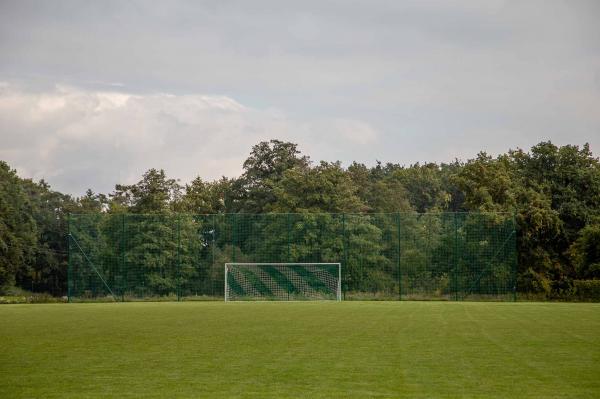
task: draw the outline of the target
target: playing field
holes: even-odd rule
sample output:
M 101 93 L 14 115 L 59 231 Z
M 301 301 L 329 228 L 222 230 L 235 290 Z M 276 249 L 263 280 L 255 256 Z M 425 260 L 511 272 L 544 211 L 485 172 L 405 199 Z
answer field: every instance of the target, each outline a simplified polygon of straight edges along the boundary
M 600 304 L 424 302 L 200 303 L 183 302 L 179 303 L 141 303 L 10 305 L 0 306 L 0 398 L 163 398 L 302 397 L 311 398 L 424 397 L 533 397 L 537 398 L 576 397 L 600 397 Z

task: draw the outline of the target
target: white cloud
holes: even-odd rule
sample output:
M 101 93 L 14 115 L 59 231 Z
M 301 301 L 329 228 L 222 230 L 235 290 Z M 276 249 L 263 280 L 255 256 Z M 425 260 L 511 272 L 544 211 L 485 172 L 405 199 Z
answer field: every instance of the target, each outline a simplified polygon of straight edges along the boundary
M 350 119 L 325 119 L 315 123 L 292 120 L 279 110 L 261 110 L 245 106 L 227 96 L 154 94 L 142 95 L 119 92 L 95 91 L 61 85 L 46 91 L 31 91 L 5 84 L 0 89 L 0 122 L 1 136 L 0 159 L 6 160 L 21 173 L 35 179 L 45 178 L 58 189 L 79 194 L 89 187 L 102 192 L 110 191 L 116 183 L 133 183 L 148 167 L 164 168 L 170 176 L 188 181 L 198 175 L 206 179 L 239 175 L 242 163 L 253 145 L 262 140 L 277 138 L 299 142 L 309 155 L 310 150 L 337 143 L 340 148 L 372 142 L 377 135 L 374 129 L 364 122 Z M 328 135 L 321 137 L 319 133 L 325 129 Z
M 496 154 L 515 147 L 527 148 L 545 139 L 560 144 L 590 144 L 596 155 L 600 150 L 600 45 L 600 2 L 593 0 L 562 2 L 539 0 L 523 2 L 461 0 L 453 2 L 370 2 L 305 1 L 294 5 L 272 0 L 258 2 L 231 1 L 208 4 L 201 2 L 74 2 L 58 0 L 51 2 L 0 1 L 0 82 L 0 136 L 0 155 L 27 176 L 46 177 L 57 188 L 79 194 L 87 185 L 107 192 L 115 182 L 134 182 L 147 167 L 164 167 L 170 175 L 185 180 L 198 173 L 206 178 L 237 174 L 252 145 L 261 139 L 280 138 L 299 143 L 301 149 L 315 160 L 407 163 L 472 158 L 480 149 Z

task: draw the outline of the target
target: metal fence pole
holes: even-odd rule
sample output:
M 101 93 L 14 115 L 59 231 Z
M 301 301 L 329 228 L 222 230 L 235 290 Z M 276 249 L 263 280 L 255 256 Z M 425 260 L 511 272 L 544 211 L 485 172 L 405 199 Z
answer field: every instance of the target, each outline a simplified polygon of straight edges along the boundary
M 67 281 L 67 294 L 68 302 L 71 303 L 72 299 L 72 283 L 73 285 L 72 276 L 71 249 L 71 224 L 70 226 L 71 219 L 70 214 L 67 214 Z
M 398 291 L 399 301 L 403 300 L 402 299 L 402 291 L 401 268 L 401 231 L 400 212 L 396 213 L 397 231 L 398 238 L 397 239 L 397 262 L 398 284 Z
M 454 215 L 454 254 L 453 258 L 454 268 L 454 281 L 455 301 L 459 301 L 458 292 L 458 263 L 458 231 L 457 214 L 455 211 Z
M 518 260 L 517 237 L 517 228 L 518 228 L 516 220 L 516 210 L 513 214 L 512 232 L 514 239 L 514 245 L 511 246 L 512 251 L 513 265 L 513 301 L 516 302 L 517 300 L 517 286 L 518 264 Z
M 121 246 L 121 279 L 123 280 L 121 290 L 122 301 L 125 301 L 124 297 L 125 291 L 127 287 L 127 274 L 125 260 L 125 226 L 126 220 L 125 222 L 126 215 L 124 212 L 122 215 L 122 223 Z
M 291 262 L 291 225 L 290 227 L 291 214 L 287 212 L 286 216 L 287 238 L 287 254 L 288 262 Z
M 177 259 L 176 257 L 177 265 L 177 282 L 176 286 L 177 294 L 177 300 L 180 301 L 181 299 L 181 261 L 180 257 L 181 247 L 181 239 L 180 235 L 181 225 L 181 217 L 179 214 L 177 217 Z
M 344 257 L 344 275 L 343 280 L 344 283 L 342 287 L 343 292 L 344 300 L 346 299 L 347 284 L 348 268 L 349 270 L 348 259 L 348 253 L 349 247 L 348 249 L 349 243 L 347 242 L 346 221 L 346 215 L 344 212 L 342 215 L 342 226 L 343 232 L 342 237 Z
M 210 278 L 212 279 L 211 283 L 212 289 L 212 295 L 214 298 L 215 294 L 215 288 L 216 282 L 214 281 L 215 259 L 215 241 L 216 227 L 216 223 L 215 218 L 216 220 L 217 215 L 212 215 L 212 249 L 211 253 L 212 257 L 212 265 L 211 269 Z

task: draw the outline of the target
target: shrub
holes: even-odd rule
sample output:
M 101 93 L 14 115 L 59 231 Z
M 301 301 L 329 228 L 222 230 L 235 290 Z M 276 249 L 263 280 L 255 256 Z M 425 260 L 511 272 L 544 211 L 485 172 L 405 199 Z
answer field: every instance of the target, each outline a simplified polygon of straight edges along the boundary
M 46 293 L 28 293 L 25 295 L 22 294 L 18 295 L 8 295 L 0 296 L 0 304 L 14 304 L 37 303 L 47 303 L 66 302 L 66 297 L 61 298 L 52 296 Z
M 519 279 L 517 283 L 517 286 L 521 292 L 528 294 L 532 294 L 537 297 L 546 299 L 551 296 L 552 289 L 551 280 L 546 276 L 544 274 L 535 272 L 532 268 L 528 268 L 526 272 L 519 276 Z
M 574 292 L 577 299 L 584 301 L 591 301 L 600 302 L 600 280 L 574 280 L 573 282 Z

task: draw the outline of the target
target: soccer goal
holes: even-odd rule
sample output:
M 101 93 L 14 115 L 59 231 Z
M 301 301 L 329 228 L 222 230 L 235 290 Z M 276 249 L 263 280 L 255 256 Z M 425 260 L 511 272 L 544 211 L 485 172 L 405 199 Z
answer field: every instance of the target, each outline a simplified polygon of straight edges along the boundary
M 341 300 L 341 263 L 225 263 L 225 301 L 254 301 L 258 300 L 285 301 L 316 300 Z

